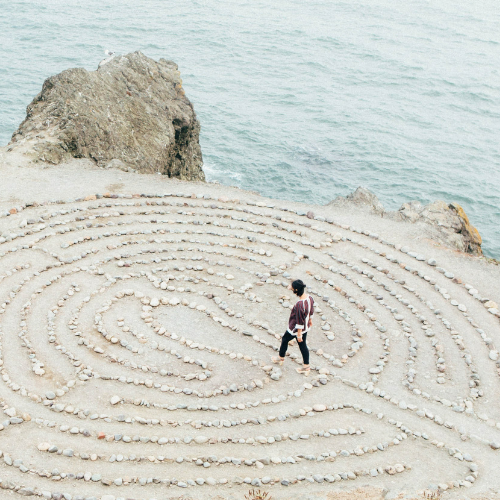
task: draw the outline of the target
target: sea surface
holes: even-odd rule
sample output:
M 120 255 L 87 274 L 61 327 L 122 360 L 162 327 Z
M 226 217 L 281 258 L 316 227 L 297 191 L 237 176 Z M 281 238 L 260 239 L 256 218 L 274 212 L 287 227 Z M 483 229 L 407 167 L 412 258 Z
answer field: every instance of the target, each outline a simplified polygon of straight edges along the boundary
M 178 63 L 188 97 L 192 100 L 202 126 L 201 142 L 207 178 L 277 198 L 324 204 L 363 185 L 375 193 L 387 209 L 398 209 L 405 201 L 416 200 L 426 203 L 439 199 L 460 203 L 484 239 L 484 254 L 500 259 L 500 8 L 498 0 L 406 0 L 400 3 L 393 0 L 244 0 L 200 0 L 196 1 L 134 0 L 109 1 L 97 0 L 0 0 L 0 145 L 5 145 L 25 115 L 25 108 L 40 89 L 45 78 L 73 66 L 96 69 L 107 48 L 119 54 L 140 50 L 151 57 L 171 59 Z

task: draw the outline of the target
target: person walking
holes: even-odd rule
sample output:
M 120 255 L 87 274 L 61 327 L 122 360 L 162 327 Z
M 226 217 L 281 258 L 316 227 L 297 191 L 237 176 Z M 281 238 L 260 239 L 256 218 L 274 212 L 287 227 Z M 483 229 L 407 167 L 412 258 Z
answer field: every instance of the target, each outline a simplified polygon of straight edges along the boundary
M 287 287 L 297 295 L 299 299 L 294 306 L 290 314 L 288 328 L 283 336 L 279 352 L 279 357 L 271 357 L 272 361 L 277 364 L 282 365 L 284 361 L 289 342 L 296 339 L 303 358 L 303 367 L 297 368 L 297 372 L 308 376 L 310 372 L 309 359 L 309 351 L 307 345 L 307 334 L 312 325 L 312 320 L 311 318 L 314 313 L 314 299 L 305 292 L 306 285 L 300 280 L 295 280 Z

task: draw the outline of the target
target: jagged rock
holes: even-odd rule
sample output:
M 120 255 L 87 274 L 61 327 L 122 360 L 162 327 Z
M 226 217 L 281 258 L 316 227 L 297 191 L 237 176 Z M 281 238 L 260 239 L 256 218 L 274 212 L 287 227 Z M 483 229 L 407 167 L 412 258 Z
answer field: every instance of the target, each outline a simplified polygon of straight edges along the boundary
M 190 180 L 205 180 L 199 137 L 200 125 L 190 101 L 185 95 L 177 65 L 173 62 L 161 59 L 157 62 L 138 52 L 123 56 L 111 57 L 101 63 L 97 71 L 88 71 L 82 68 L 70 69 L 49 78 L 44 82 L 42 90 L 27 108 L 27 116 L 14 134 L 10 144 L 13 150 L 24 151 L 37 160 L 57 164 L 72 157 L 93 159 L 99 166 L 117 167 L 125 170 L 129 168 L 143 172 L 157 172 L 173 177 Z
M 432 225 L 439 229 L 440 237 L 443 243 L 464 252 L 476 255 L 482 255 L 482 248 L 481 250 L 482 239 L 478 231 L 470 222 L 462 207 L 456 203 L 452 203 L 448 204 L 443 201 L 437 201 L 428 205 L 422 206 L 419 202 L 411 201 L 413 202 L 403 204 L 397 213 L 393 213 L 396 217 L 412 222 L 421 222 Z
M 398 211 L 386 211 L 376 196 L 366 188 L 358 187 L 356 191 L 344 197 L 338 196 L 327 205 L 342 207 L 349 205 L 378 214 L 387 219 L 425 224 L 432 227 L 433 231 L 429 236 L 445 245 L 463 252 L 482 256 L 482 239 L 478 231 L 470 222 L 462 207 L 456 203 L 448 204 L 441 200 L 424 206 L 419 201 L 411 201 L 403 204 Z
M 360 208 L 366 208 L 375 213 L 382 214 L 386 211 L 383 206 L 376 196 L 369 190 L 363 187 L 359 187 L 353 192 L 345 197 L 339 196 L 330 202 L 328 205 L 337 206 L 344 206 L 348 204 L 357 206 Z
M 457 203 L 451 203 L 449 206 L 450 211 L 455 212 L 461 224 L 458 233 L 462 235 L 466 248 L 465 252 L 480 255 L 482 255 L 482 238 L 478 230 L 470 222 L 462 207 Z

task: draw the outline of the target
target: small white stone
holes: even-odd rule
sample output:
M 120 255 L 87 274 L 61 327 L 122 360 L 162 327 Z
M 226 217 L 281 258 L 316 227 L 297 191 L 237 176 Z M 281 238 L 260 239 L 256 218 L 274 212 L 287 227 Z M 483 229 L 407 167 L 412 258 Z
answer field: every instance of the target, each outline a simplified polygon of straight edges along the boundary
M 327 409 L 326 405 L 322 404 L 316 404 L 312 406 L 313 410 L 313 411 L 318 412 L 322 412 L 326 410 Z
M 16 409 L 12 407 L 5 410 L 4 409 L 4 413 L 10 417 L 15 417 L 16 415 Z
M 114 405 L 118 404 L 121 400 L 121 398 L 119 396 L 115 395 L 110 398 L 110 402 L 113 406 Z

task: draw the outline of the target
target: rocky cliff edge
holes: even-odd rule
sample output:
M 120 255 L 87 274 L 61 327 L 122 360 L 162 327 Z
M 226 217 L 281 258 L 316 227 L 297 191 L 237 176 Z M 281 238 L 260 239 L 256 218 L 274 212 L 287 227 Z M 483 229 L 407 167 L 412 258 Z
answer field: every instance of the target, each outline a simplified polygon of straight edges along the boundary
M 161 59 L 157 62 L 138 51 L 124 56 L 111 57 L 101 63 L 96 71 L 88 71 L 82 68 L 70 69 L 49 78 L 44 82 L 42 90 L 27 107 L 27 116 L 13 136 L 8 149 L 24 152 L 34 160 L 58 164 L 70 158 L 89 158 L 102 167 L 110 166 L 152 173 L 156 172 L 185 180 L 205 180 L 201 149 L 199 143 L 200 125 L 193 108 L 183 89 L 178 67 L 174 62 Z
M 404 221 L 427 225 L 430 229 L 429 234 L 430 238 L 444 245 L 463 252 L 475 255 L 482 255 L 482 239 L 478 231 L 470 222 L 462 207 L 456 203 L 447 203 L 443 201 L 437 201 L 427 205 L 423 205 L 417 201 L 413 201 L 403 204 L 398 211 L 387 211 L 375 195 L 366 188 L 359 187 L 356 191 L 344 197 L 339 196 L 328 204 L 334 206 L 355 206 L 387 219 Z

